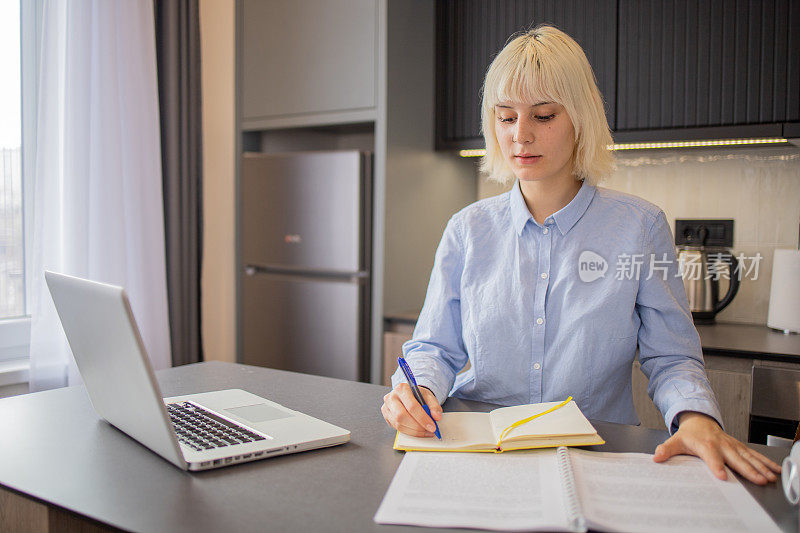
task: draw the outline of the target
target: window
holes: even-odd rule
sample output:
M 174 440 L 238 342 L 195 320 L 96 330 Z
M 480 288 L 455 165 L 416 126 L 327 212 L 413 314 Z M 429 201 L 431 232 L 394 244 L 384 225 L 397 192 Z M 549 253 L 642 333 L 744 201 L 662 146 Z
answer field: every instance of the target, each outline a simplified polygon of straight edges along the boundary
M 0 79 L 5 80 L 0 86 L 0 319 L 25 316 L 25 305 L 22 190 L 21 127 L 21 89 L 20 4 L 16 2 L 2 2 L 0 6 Z
M 0 77 L 3 81 L 0 85 L 0 362 L 27 357 L 29 337 L 29 320 L 26 316 L 24 211 L 23 188 L 21 59 L 22 55 L 21 34 L 21 1 L 6 2 L 0 2 Z

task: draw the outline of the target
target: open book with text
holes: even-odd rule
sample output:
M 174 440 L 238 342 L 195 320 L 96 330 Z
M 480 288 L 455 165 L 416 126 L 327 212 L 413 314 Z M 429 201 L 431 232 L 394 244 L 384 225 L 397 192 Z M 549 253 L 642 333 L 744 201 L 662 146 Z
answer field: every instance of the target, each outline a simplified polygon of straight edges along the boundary
M 604 444 L 604 441 L 572 400 L 562 402 L 553 402 L 498 408 L 488 413 L 472 412 L 446 412 L 438 425 L 443 439 L 413 437 L 398 432 L 394 445 L 394 449 L 410 451 L 471 451 L 498 452 L 512 450 L 564 446 L 579 446 Z M 533 419 L 515 427 L 511 427 L 529 418 Z
M 688 456 L 674 456 L 664 463 L 655 463 L 650 454 L 596 452 L 561 447 L 547 450 L 533 450 L 495 456 L 475 453 L 445 454 L 409 452 L 405 455 L 374 518 L 377 523 L 443 527 L 458 527 L 513 531 L 522 530 L 585 532 L 589 529 L 612 532 L 776 532 L 780 529 L 729 470 L 727 482 L 716 479 L 700 459 Z

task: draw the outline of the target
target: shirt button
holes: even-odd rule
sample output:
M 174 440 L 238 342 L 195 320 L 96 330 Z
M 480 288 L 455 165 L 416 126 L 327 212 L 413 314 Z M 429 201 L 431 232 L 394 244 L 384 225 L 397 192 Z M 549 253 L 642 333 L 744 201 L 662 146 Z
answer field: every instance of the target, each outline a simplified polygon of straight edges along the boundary
M 542 274 L 541 272 L 541 277 L 542 279 L 546 279 L 548 276 L 548 274 L 543 272 Z
M 543 324 L 544 321 L 543 318 L 539 317 L 541 318 L 537 318 L 536 323 L 539 325 Z
M 538 370 L 542 367 L 541 366 L 538 362 L 534 364 L 533 367 L 536 370 Z
M 549 229 L 545 227 L 544 229 L 543 227 L 543 234 L 545 234 L 545 235 L 549 233 Z

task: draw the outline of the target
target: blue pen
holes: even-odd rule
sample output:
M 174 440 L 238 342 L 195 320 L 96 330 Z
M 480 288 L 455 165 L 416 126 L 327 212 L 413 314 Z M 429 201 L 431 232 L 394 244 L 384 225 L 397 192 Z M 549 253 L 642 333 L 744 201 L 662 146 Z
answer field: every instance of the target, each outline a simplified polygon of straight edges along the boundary
M 402 356 L 399 356 L 398 361 L 399 365 L 405 376 L 409 384 L 416 399 L 434 423 L 435 427 L 435 434 L 437 438 L 441 440 L 441 436 L 438 425 L 431 415 L 430 409 L 424 400 L 415 379 L 411 370 Z

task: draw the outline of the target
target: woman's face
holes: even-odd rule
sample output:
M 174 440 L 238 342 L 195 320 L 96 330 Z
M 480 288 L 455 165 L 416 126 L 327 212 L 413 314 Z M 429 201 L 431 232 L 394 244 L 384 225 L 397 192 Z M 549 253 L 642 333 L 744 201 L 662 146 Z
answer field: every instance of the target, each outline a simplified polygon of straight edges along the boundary
M 574 179 L 572 170 L 573 154 L 575 146 L 573 125 L 564 107 L 558 103 L 548 102 L 534 104 L 515 102 L 500 102 L 495 107 L 495 131 L 502 154 L 517 178 L 521 181 L 556 181 L 564 179 Z

